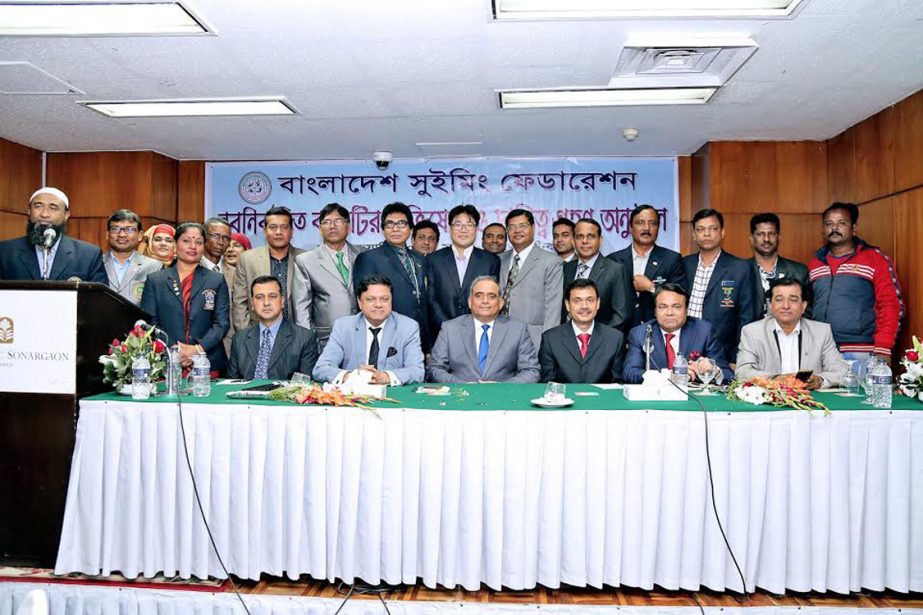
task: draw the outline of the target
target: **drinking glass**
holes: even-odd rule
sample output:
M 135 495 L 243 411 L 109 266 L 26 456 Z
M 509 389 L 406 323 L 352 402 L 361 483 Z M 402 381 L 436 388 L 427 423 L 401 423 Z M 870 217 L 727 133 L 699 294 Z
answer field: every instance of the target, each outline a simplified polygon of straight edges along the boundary
M 544 397 L 545 400 L 551 403 L 563 403 L 566 398 L 566 388 L 564 384 L 553 382 L 549 382 L 546 386 Z
M 292 376 L 290 380 L 290 385 L 308 385 L 312 384 L 312 380 L 310 376 L 299 372 L 295 372 Z
M 717 395 L 711 390 L 710 383 L 717 377 L 718 369 L 719 369 L 715 362 L 709 358 L 705 358 L 703 357 L 697 361 L 697 373 L 705 388 L 699 395 Z
M 845 392 L 837 394 L 840 396 L 849 397 L 855 397 L 859 396 L 860 382 L 858 374 L 854 370 L 854 365 L 856 364 L 856 360 L 846 360 L 847 368 L 848 368 L 843 381 L 843 385 Z

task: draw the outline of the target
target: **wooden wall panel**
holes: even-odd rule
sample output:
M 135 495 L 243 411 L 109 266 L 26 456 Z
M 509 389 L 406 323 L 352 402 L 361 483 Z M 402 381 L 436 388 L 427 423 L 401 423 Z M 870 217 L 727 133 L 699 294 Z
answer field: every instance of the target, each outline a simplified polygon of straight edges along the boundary
M 903 350 L 909 347 L 913 334 L 923 338 L 923 261 L 920 257 L 920 248 L 916 236 L 923 227 L 923 188 L 901 193 L 896 197 L 894 223 L 898 231 L 895 235 L 895 246 L 892 254 L 902 288 L 907 313 L 898 342 L 896 356 L 902 356 Z
M 26 212 L 10 212 L 0 210 L 0 241 L 7 239 L 23 236 L 25 233 L 25 228 L 27 217 Z
M 860 207 L 860 214 L 857 229 L 858 236 L 867 242 L 880 248 L 889 256 L 893 256 L 895 245 L 895 228 L 894 221 L 896 200 L 893 196 L 888 198 L 880 199 Z
M 142 214 L 167 220 L 176 220 L 177 214 L 178 161 L 154 152 L 151 157 L 151 204 L 149 210 Z
M 152 152 L 94 152 L 90 153 L 52 153 L 47 156 L 46 171 L 48 184 L 59 188 L 69 195 L 72 217 L 107 217 L 114 211 L 121 208 L 128 208 L 142 215 L 151 214 Z
M 29 196 L 41 185 L 42 152 L 4 139 L 0 139 L 0 240 L 16 237 L 23 234 Z
M 923 89 L 914 95 L 900 102 L 896 107 L 898 118 L 898 127 L 896 131 L 894 148 L 895 164 L 895 190 L 901 191 L 923 186 Z
M 204 221 L 205 161 L 180 161 L 178 165 L 177 220 L 184 221 Z

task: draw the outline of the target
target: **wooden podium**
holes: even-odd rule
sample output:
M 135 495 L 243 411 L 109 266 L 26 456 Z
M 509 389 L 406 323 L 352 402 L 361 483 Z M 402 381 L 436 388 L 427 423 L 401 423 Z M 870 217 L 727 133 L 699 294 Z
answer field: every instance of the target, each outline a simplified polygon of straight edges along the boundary
M 95 283 L 35 281 L 0 281 L 0 564 L 53 568 L 60 537 L 80 398 L 106 390 L 98 357 L 106 353 L 111 340 L 124 337 L 138 319 L 148 319 L 146 313 L 104 285 Z

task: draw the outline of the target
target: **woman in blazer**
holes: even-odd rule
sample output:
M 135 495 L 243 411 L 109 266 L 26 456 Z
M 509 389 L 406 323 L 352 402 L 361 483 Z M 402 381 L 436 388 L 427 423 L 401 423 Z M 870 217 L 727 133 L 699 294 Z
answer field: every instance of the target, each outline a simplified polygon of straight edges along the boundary
M 153 322 L 168 334 L 171 343 L 178 343 L 183 367 L 190 367 L 195 354 L 203 350 L 207 353 L 213 372 L 221 373 L 226 369 L 227 358 L 222 341 L 229 327 L 229 298 L 227 285 L 223 275 L 198 266 L 204 252 L 206 230 L 200 223 L 187 222 L 179 225 L 176 231 L 176 259 L 173 266 L 149 275 L 142 294 L 141 308 L 151 314 Z

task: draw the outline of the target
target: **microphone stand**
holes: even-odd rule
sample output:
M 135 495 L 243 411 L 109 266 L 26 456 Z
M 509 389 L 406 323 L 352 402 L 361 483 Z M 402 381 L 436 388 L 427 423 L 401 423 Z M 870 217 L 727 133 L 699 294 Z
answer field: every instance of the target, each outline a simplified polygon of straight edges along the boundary
M 649 323 L 646 327 L 646 331 L 644 348 L 645 350 L 646 359 L 645 372 L 650 371 L 651 367 L 650 365 L 651 361 L 652 345 L 652 327 Z

